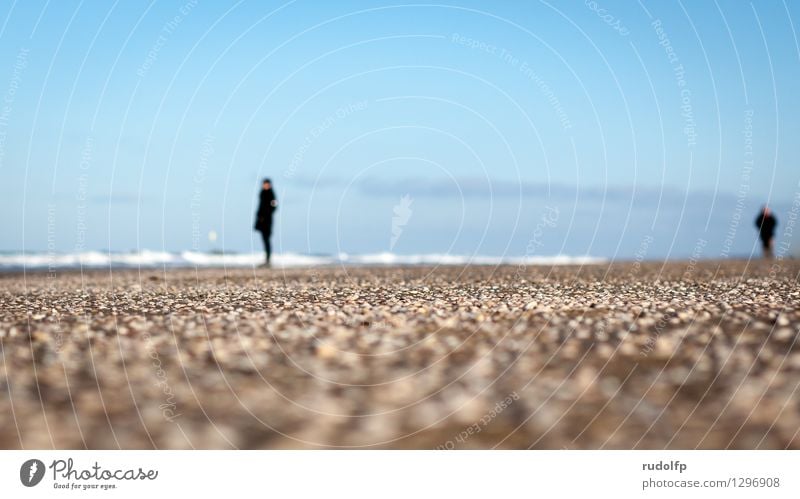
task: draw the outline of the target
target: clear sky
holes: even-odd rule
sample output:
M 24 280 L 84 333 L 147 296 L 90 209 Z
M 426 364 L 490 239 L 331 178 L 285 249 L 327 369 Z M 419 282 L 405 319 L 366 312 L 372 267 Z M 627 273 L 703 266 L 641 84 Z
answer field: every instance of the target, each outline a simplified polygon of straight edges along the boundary
M 778 241 L 787 241 L 793 199 L 800 194 L 798 158 L 800 53 L 794 21 L 800 20 L 800 7 L 793 2 L 467 1 L 415 4 L 386 1 L 162 1 L 4 1 L 0 7 L 0 205 L 3 214 L 0 250 L 198 250 L 259 251 L 262 244 L 252 228 L 260 177 L 272 177 L 280 204 L 273 241 L 278 250 L 305 253 L 446 253 L 494 255 L 588 255 L 623 258 L 747 256 L 757 244 L 753 220 L 760 205 L 769 201 L 779 218 Z M 214 244 L 207 239 L 212 229 L 220 235 Z

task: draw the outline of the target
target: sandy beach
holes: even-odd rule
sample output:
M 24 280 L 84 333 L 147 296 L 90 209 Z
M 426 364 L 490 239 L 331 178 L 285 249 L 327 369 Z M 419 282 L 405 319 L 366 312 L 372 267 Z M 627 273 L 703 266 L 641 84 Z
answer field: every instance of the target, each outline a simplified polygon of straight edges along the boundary
M 800 284 L 800 261 L 730 261 L 726 262 L 626 263 L 584 266 L 366 267 L 299 269 L 134 270 L 13 274 L 0 275 L 0 448 L 58 448 L 147 449 L 220 448 L 623 449 L 702 448 L 769 449 L 800 448 Z

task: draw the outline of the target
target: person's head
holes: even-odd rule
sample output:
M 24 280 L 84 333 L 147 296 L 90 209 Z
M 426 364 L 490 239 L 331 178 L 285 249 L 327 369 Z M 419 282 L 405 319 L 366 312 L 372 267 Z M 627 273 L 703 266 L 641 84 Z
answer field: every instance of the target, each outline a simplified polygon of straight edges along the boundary
M 770 208 L 766 205 L 764 205 L 762 209 L 762 212 L 765 216 L 770 214 Z
M 262 186 L 263 190 L 267 190 L 271 189 L 271 180 L 268 178 L 264 178 L 262 182 Z

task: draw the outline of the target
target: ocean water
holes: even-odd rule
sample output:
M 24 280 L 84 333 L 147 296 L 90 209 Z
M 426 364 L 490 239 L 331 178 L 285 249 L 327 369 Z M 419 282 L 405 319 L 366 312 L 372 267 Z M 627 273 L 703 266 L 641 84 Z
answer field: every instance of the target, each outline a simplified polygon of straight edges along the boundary
M 8 271 L 95 268 L 193 268 L 197 267 L 242 268 L 258 266 L 263 262 L 264 253 L 210 253 L 186 251 L 180 253 L 143 250 L 132 252 L 108 252 L 92 251 L 76 253 L 0 253 L 0 270 Z M 496 265 L 502 264 L 551 265 L 578 265 L 605 262 L 604 258 L 560 255 L 551 256 L 503 257 L 471 255 L 431 254 L 401 255 L 387 252 L 370 254 L 307 255 L 295 253 L 274 254 L 272 260 L 273 267 L 284 268 L 345 265 Z

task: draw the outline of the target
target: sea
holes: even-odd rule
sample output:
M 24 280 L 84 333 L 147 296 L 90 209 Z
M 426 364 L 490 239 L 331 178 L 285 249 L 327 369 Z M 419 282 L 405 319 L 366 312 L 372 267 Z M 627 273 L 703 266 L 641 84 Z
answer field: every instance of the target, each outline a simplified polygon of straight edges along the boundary
M 263 263 L 264 252 L 250 253 L 198 252 L 194 251 L 173 252 L 146 250 L 125 252 L 90 251 L 75 253 L 29 252 L 0 252 L 0 271 L 12 272 L 27 270 L 149 268 L 241 268 L 254 267 Z M 272 266 L 278 268 L 295 268 L 329 266 L 393 266 L 438 265 L 579 265 L 602 263 L 607 260 L 599 257 L 558 255 L 546 256 L 496 256 L 441 254 L 435 253 L 402 255 L 389 252 L 361 254 L 310 255 L 290 252 L 272 255 Z

